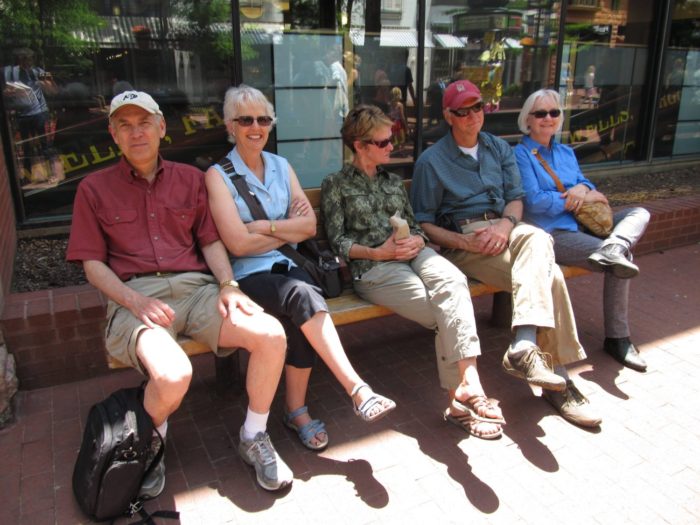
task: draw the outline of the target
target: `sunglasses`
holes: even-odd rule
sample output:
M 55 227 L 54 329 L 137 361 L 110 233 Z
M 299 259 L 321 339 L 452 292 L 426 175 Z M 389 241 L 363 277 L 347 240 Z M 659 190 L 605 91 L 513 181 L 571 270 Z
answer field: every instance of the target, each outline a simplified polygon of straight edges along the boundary
M 238 122 L 240 126 L 247 127 L 251 126 L 257 120 L 258 125 L 262 127 L 267 127 L 271 125 L 274 119 L 269 116 L 260 116 L 256 117 L 250 116 L 240 116 L 240 117 L 232 119 L 233 121 Z
M 461 118 L 466 117 L 471 113 L 475 114 L 481 112 L 484 106 L 483 102 L 479 102 L 469 107 L 456 109 L 449 109 L 450 113 L 456 116 Z
M 379 141 L 369 140 L 362 141 L 367 144 L 371 144 L 381 149 L 387 148 L 386 147 L 390 144 L 391 144 L 393 136 L 383 140 Z
M 552 118 L 556 118 L 560 116 L 562 110 L 558 109 L 553 109 L 549 110 L 538 110 L 529 113 L 538 119 L 543 119 L 548 115 Z

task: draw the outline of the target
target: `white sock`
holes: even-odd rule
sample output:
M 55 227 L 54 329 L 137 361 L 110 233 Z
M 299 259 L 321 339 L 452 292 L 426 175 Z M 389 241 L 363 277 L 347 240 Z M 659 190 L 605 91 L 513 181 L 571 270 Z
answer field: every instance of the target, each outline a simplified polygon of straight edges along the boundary
M 266 431 L 266 426 L 269 415 L 269 412 L 262 414 L 257 413 L 248 408 L 246 418 L 243 427 L 243 438 L 246 440 L 252 440 L 258 433 Z
M 532 346 L 537 344 L 537 327 L 533 325 L 524 325 L 516 327 L 515 338 L 509 353 L 509 357 L 519 357 L 532 347 Z

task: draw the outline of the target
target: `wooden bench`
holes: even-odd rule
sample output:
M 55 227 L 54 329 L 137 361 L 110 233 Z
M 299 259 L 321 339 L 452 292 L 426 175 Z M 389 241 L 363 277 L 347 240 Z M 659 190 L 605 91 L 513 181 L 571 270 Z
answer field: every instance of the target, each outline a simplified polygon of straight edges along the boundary
M 330 315 L 335 325 L 340 326 L 391 315 L 393 311 L 385 307 L 368 302 L 362 299 L 353 292 L 351 279 L 348 269 L 344 267 L 345 290 L 339 297 L 327 300 Z M 511 318 L 511 302 L 510 293 L 495 287 L 469 279 L 471 297 L 476 297 L 493 294 L 492 322 L 498 326 L 509 327 Z M 238 382 L 238 389 L 242 389 L 242 384 L 238 381 L 241 376 L 242 363 L 245 359 L 240 351 L 228 357 L 216 357 L 216 379 L 217 391 L 222 392 L 234 383 Z M 304 190 L 318 216 L 317 240 L 326 241 L 325 231 L 320 214 L 320 188 Z M 208 346 L 183 337 L 177 341 L 188 356 L 203 354 L 211 351 Z M 590 273 L 586 268 L 561 266 L 565 279 Z M 126 365 L 108 355 L 108 367 L 114 369 L 126 367 Z M 410 184 L 410 179 L 404 182 L 408 188 Z M 231 359 L 237 354 L 239 359 Z

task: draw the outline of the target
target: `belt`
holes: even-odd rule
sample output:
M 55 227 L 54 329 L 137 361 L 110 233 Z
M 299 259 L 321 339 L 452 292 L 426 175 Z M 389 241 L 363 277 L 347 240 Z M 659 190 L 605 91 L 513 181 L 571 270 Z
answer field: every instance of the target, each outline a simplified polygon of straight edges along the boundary
M 134 274 L 131 278 L 131 279 L 147 277 L 169 277 L 175 274 L 174 272 L 164 272 L 156 271 L 158 272 L 140 273 Z
M 500 218 L 501 216 L 495 212 L 487 211 L 480 215 L 466 219 L 461 219 L 456 221 L 456 225 L 462 226 L 467 225 L 474 222 L 485 221 Z

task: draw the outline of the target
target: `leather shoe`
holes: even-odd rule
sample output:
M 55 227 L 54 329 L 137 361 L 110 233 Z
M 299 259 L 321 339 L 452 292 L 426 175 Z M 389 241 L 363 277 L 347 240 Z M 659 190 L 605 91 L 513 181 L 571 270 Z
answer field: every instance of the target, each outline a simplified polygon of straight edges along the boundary
M 613 243 L 604 246 L 590 255 L 587 260 L 592 269 L 599 272 L 608 271 L 612 272 L 615 276 L 621 279 L 626 279 L 634 277 L 639 274 L 639 267 L 633 263 L 631 253 L 627 247 L 618 243 Z
M 564 378 L 554 373 L 551 366 L 547 362 L 548 357 L 550 361 L 552 357 L 543 352 L 536 345 L 532 345 L 526 352 L 516 358 L 511 356 L 511 346 L 503 356 L 502 365 L 505 371 L 514 376 L 525 380 L 530 384 L 541 387 L 548 390 L 561 391 L 566 388 L 566 383 Z
M 645 372 L 647 368 L 647 364 L 641 356 L 638 350 L 628 337 L 622 338 L 606 338 L 604 341 L 604 351 L 612 356 L 615 360 L 628 367 L 637 371 Z
M 556 392 L 544 390 L 542 397 L 546 400 L 560 413 L 563 418 L 572 423 L 585 427 L 593 428 L 597 427 L 601 424 L 602 419 L 590 406 L 590 402 L 577 388 L 571 380 L 566 380 L 566 389 L 562 392 Z

